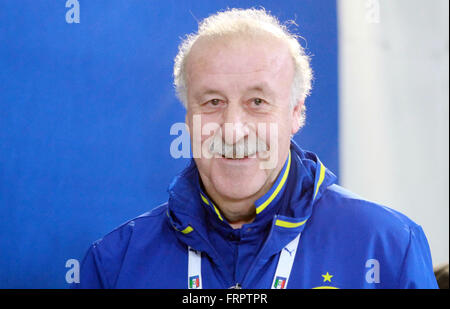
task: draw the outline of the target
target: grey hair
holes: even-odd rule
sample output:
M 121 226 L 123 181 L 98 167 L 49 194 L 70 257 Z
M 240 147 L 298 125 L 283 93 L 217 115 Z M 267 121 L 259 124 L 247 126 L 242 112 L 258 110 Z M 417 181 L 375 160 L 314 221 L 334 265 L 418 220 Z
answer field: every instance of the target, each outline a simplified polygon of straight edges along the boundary
M 185 108 L 187 107 L 187 86 L 185 72 L 185 68 L 186 60 L 192 47 L 199 38 L 204 37 L 212 38 L 227 35 L 249 35 L 257 33 L 266 33 L 278 38 L 287 43 L 291 55 L 294 62 L 295 72 L 292 85 L 290 107 L 294 108 L 299 101 L 304 101 L 310 93 L 312 86 L 312 70 L 310 64 L 310 58 L 306 55 L 304 50 L 298 41 L 298 37 L 295 33 L 290 32 L 285 24 L 281 24 L 277 18 L 272 15 L 263 8 L 259 9 L 237 9 L 233 8 L 212 15 L 202 20 L 199 24 L 197 33 L 188 34 L 179 45 L 178 53 L 174 60 L 174 84 L 177 96 Z M 304 103 L 301 112 L 300 126 L 304 126 L 306 109 Z

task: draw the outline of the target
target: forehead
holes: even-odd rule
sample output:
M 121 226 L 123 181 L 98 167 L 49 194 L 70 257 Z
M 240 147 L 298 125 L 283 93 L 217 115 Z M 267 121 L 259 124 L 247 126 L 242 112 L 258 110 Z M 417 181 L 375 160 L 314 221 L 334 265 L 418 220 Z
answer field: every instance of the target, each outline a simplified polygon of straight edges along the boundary
M 190 52 L 186 64 L 186 73 L 188 84 L 193 81 L 198 81 L 202 79 L 210 79 L 215 77 L 232 78 L 236 79 L 243 78 L 255 78 L 255 76 L 269 76 L 274 79 L 292 78 L 294 69 L 292 57 L 289 52 L 287 44 L 279 39 L 265 35 L 243 36 L 225 36 L 217 38 L 201 38 L 195 43 Z

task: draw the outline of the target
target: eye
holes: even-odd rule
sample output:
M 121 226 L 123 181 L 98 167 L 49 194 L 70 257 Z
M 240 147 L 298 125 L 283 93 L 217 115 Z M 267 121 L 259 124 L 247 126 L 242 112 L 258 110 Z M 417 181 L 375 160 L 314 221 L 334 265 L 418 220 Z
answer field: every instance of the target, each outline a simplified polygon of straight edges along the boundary
M 219 105 L 220 101 L 219 99 L 213 99 L 209 101 L 210 104 L 214 106 L 215 106 Z
M 212 99 L 208 101 L 207 101 L 204 103 L 205 107 L 217 107 L 221 105 L 222 101 L 219 99 Z
M 251 101 L 255 106 L 259 106 L 263 104 L 265 102 L 261 99 L 259 98 L 255 98 Z

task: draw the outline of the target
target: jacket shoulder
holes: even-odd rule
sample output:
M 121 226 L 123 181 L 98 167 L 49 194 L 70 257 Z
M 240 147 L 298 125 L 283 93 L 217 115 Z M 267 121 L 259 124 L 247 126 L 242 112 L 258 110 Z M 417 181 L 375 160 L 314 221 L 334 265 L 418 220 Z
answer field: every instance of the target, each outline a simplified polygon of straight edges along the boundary
M 321 229 L 327 237 L 338 239 L 342 243 L 346 244 L 364 252 L 368 250 L 376 252 L 391 263 L 395 264 L 399 267 L 408 249 L 413 231 L 420 227 L 406 216 L 399 212 L 388 207 L 363 198 L 338 185 L 333 185 L 328 187 L 324 194 L 315 205 L 313 211 L 312 220 L 316 229 Z
M 391 208 L 373 201 L 368 200 L 338 185 L 335 184 L 328 187 L 323 196 L 318 202 L 318 208 L 323 208 L 322 210 L 337 215 L 345 221 L 349 220 L 355 224 L 371 228 L 375 231 L 381 231 L 392 230 L 405 233 L 405 237 L 409 237 L 410 229 L 418 227 L 418 225 L 404 214 Z
M 167 203 L 163 204 L 158 206 L 153 209 L 123 223 L 108 233 L 103 237 L 95 241 L 93 245 L 97 247 L 100 246 L 107 246 L 111 244 L 115 246 L 119 243 L 126 242 L 136 230 L 147 229 L 155 230 L 154 226 L 163 222 L 167 208 Z
M 383 268 L 383 288 L 435 288 L 436 284 L 433 273 L 431 255 L 427 240 L 421 227 L 405 215 L 388 207 L 363 198 L 338 185 L 331 185 L 325 191 L 323 195 L 315 204 L 311 220 L 312 234 L 316 234 L 320 243 L 329 246 L 337 245 L 337 251 L 351 249 L 351 255 L 348 260 L 357 259 L 355 260 L 376 259 Z
M 142 242 L 149 242 L 160 239 L 161 235 L 168 234 L 162 231 L 168 227 L 166 219 L 167 202 L 157 207 L 152 210 L 125 222 L 114 229 L 103 237 L 93 242 L 88 251 L 81 266 L 81 275 L 83 278 L 83 272 L 87 278 L 90 273 L 97 273 L 96 278 L 100 278 L 102 288 L 109 288 L 114 287 L 121 269 L 124 260 L 130 248 L 145 244 Z

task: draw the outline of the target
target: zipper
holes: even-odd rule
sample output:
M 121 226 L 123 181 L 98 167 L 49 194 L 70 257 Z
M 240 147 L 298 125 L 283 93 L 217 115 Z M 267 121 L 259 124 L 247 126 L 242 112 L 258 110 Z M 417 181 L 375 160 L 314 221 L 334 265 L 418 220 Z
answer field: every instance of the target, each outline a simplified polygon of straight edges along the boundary
M 208 239 L 205 238 L 198 230 L 194 229 L 192 233 L 197 233 L 200 237 L 208 246 L 215 256 L 210 258 L 219 260 L 221 262 L 218 264 L 224 265 L 224 264 L 220 256 L 217 252 L 216 250 L 211 244 Z M 227 283 L 225 284 L 228 285 L 229 285 L 229 283 L 226 279 L 226 277 L 221 269 L 221 267 L 219 267 L 219 272 L 221 275 L 223 282 Z M 231 287 L 229 288 L 231 289 L 241 289 L 242 287 L 239 283 L 235 283 L 237 284 Z M 205 254 L 207 253 L 205 252 L 204 252 Z
M 265 248 L 268 242 L 272 235 L 274 229 L 275 223 L 278 217 L 278 215 L 275 215 L 272 221 L 272 224 L 268 235 L 264 243 L 256 257 L 245 275 L 243 281 L 242 279 L 242 284 L 241 286 L 238 282 L 236 285 L 237 287 L 239 284 L 239 288 L 242 289 L 242 286 L 246 285 L 246 284 L 248 280 L 247 280 L 249 276 L 256 264 L 259 260 L 261 255 Z

